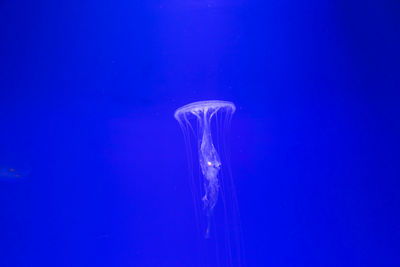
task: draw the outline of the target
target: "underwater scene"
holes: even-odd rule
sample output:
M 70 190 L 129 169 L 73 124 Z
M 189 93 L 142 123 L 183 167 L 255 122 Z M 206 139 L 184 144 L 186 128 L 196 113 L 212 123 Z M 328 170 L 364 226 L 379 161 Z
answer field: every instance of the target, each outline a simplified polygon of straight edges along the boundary
M 0 267 L 270 267 L 400 266 L 400 110 L 400 1 L 328 1 L 192 0 L 96 1 L 0 0 Z

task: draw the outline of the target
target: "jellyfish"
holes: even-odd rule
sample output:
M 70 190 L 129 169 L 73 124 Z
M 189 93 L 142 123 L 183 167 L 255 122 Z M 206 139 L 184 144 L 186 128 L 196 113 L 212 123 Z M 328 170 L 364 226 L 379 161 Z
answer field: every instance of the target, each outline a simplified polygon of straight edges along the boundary
M 198 221 L 197 226 L 199 231 L 204 233 L 205 239 L 210 239 L 213 218 L 219 197 L 223 203 L 220 213 L 225 217 L 222 221 L 224 222 L 225 257 L 227 262 L 226 266 L 233 266 L 233 258 L 236 257 L 237 266 L 241 266 L 240 261 L 240 239 L 237 232 L 238 226 L 238 208 L 234 185 L 229 165 L 229 150 L 227 144 L 227 137 L 229 130 L 232 116 L 236 109 L 235 105 L 231 102 L 216 100 L 210 100 L 191 103 L 179 108 L 175 111 L 174 116 L 179 123 L 183 132 L 187 151 L 191 181 L 191 187 L 194 200 L 195 211 L 195 215 Z M 195 175 L 194 162 L 198 162 L 199 168 L 199 175 Z M 236 247 L 237 251 L 233 253 L 233 247 Z M 191 153 L 195 150 L 198 153 Z
M 29 165 L 17 164 L 11 164 L 9 165 L 5 163 L 1 162 L 0 163 L 0 181 L 19 181 L 21 180 L 30 174 L 30 169 Z

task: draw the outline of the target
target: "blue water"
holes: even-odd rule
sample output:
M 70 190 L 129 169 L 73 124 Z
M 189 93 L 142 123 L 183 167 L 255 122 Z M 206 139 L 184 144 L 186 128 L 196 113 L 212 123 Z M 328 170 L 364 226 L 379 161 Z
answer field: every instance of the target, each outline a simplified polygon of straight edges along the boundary
M 0 8 L 0 266 L 140 266 L 197 266 L 202 253 L 212 253 L 197 247 L 195 222 L 183 136 L 173 114 L 176 108 L 194 101 L 214 99 L 233 101 L 238 109 L 233 116 L 230 138 L 232 177 L 236 184 L 247 266 L 400 266 L 400 206 L 399 135 L 400 39 L 399 4 L 392 1 L 247 1 L 243 0 L 199 1 L 89 1 L 1 0 Z

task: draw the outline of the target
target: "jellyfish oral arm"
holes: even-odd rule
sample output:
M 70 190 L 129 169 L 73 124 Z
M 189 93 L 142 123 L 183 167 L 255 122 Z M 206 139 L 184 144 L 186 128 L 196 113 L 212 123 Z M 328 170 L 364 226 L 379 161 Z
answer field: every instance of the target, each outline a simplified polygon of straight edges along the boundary
M 218 175 L 220 168 L 221 163 L 220 163 L 218 154 L 213 145 L 206 142 L 201 144 L 200 155 L 199 154 L 201 168 L 204 178 L 205 190 L 205 194 L 203 198 L 204 206 L 207 212 L 207 213 L 211 213 L 217 201 L 218 197 L 218 186 L 219 188 L 218 179 Z
M 199 160 L 203 176 L 204 176 L 204 184 L 205 194 L 202 199 L 204 206 L 205 211 L 208 218 L 208 224 L 206 232 L 206 237 L 208 237 L 210 225 L 210 218 L 218 199 L 219 186 L 218 179 L 218 174 L 220 169 L 221 163 L 219 156 L 212 142 L 211 132 L 210 130 L 209 119 L 205 118 L 203 126 L 203 134 L 199 151 Z

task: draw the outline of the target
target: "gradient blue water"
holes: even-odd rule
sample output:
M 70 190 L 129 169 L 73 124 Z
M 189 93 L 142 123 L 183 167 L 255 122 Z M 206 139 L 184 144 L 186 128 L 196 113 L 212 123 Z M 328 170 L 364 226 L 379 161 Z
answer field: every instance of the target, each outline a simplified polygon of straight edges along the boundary
M 175 109 L 192 101 L 215 99 L 234 101 L 238 109 L 232 120 L 231 161 L 242 218 L 248 266 L 400 266 L 399 171 L 399 21 L 399 4 L 387 1 L 244 1 L 148 1 L 140 3 L 128 1 L 43 1 L 1 0 L 0 6 L 0 169 L 5 171 L 0 180 L 0 266 L 195 266 L 194 220 L 183 137 L 173 115 Z M 12 168 L 23 175 L 17 179 Z

